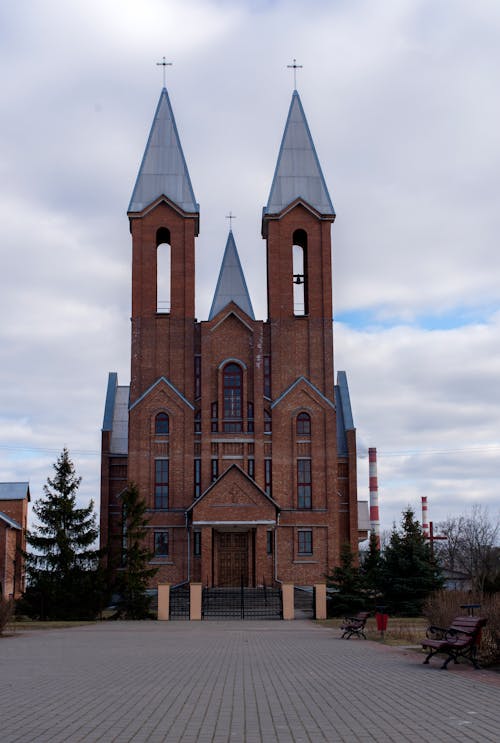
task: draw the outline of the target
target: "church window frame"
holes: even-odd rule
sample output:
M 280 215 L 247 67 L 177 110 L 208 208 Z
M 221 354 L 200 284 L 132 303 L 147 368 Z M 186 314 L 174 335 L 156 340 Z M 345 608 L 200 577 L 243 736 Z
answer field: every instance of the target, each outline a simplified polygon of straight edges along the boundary
M 198 410 L 195 412 L 194 421 L 194 433 L 197 434 L 201 434 L 202 432 L 201 411 L 202 410 Z
M 273 531 L 271 530 L 267 530 L 266 535 L 266 554 L 268 555 L 272 555 L 273 553 Z
M 298 317 L 303 316 L 307 316 L 309 312 L 308 291 L 308 253 L 307 246 L 308 242 L 307 233 L 302 229 L 298 229 L 293 232 L 292 243 L 292 280 L 293 302 L 293 314 Z
M 157 314 L 170 314 L 171 310 L 172 278 L 172 251 L 170 230 L 165 227 L 160 227 L 156 233 L 156 310 Z
M 272 419 L 271 412 L 265 408 L 264 413 L 264 433 L 267 434 L 271 434 L 272 432 Z
M 268 355 L 264 355 L 263 360 L 264 393 L 264 397 L 271 399 L 271 357 Z
M 196 354 L 194 358 L 194 387 L 195 399 L 199 399 L 201 396 L 201 354 Z
M 218 459 L 216 458 L 212 458 L 211 461 L 211 476 L 212 482 L 216 481 L 218 479 L 219 473 L 219 466 Z
M 310 436 L 312 428 L 311 421 L 311 417 L 309 413 L 302 411 L 297 415 L 296 422 L 296 432 L 297 436 Z
M 155 510 L 168 510 L 169 504 L 169 458 L 157 458 L 154 460 L 155 474 L 154 498 Z
M 169 435 L 170 431 L 170 424 L 169 415 L 164 411 L 160 411 L 155 417 L 155 435 Z
M 312 464 L 310 458 L 297 458 L 297 508 L 300 510 L 312 510 Z
M 249 457 L 247 463 L 247 472 L 250 478 L 255 479 L 255 460 L 253 457 Z
M 201 496 L 201 458 L 194 458 L 194 494 L 195 500 Z
M 169 532 L 164 530 L 159 531 L 154 531 L 154 546 L 154 558 L 163 558 L 169 556 Z
M 241 366 L 234 361 L 230 361 L 224 365 L 222 372 L 223 414 L 223 431 L 229 433 L 237 433 L 242 432 L 243 426 L 243 370 Z
M 272 459 L 267 457 L 264 461 L 264 483 L 265 487 L 264 488 L 265 492 L 268 496 L 272 496 Z
M 309 556 L 313 555 L 313 536 L 312 529 L 299 529 L 297 532 L 297 554 L 300 556 Z
M 213 433 L 217 433 L 218 431 L 218 403 L 214 401 L 211 405 L 211 432 Z
M 198 530 L 193 532 L 193 556 L 200 559 L 201 555 L 202 533 Z

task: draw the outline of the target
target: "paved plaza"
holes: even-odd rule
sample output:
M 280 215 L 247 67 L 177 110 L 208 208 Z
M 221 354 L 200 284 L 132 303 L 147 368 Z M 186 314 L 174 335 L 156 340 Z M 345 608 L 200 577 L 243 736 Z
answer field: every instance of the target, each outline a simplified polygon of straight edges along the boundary
M 341 641 L 337 630 L 306 621 L 284 622 L 142 622 L 96 624 L 72 629 L 24 632 L 0 640 L 0 742 L 5 743 L 121 743 L 158 742 L 242 743 L 366 741 L 500 741 L 500 677 L 493 672 L 469 670 L 462 666 L 443 671 L 421 664 L 423 658 L 412 651 L 388 648 L 363 640 Z

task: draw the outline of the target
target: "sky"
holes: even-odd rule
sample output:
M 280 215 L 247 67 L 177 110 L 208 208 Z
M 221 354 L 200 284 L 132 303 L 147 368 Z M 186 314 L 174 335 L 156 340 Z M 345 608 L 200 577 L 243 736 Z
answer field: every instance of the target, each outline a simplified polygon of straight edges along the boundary
M 428 496 L 430 519 L 436 522 L 468 511 L 477 503 L 498 514 L 500 469 L 500 5 L 497 0 L 140 0 L 21 0 L 0 5 L 0 61 L 3 72 L 0 108 L 0 481 L 29 481 L 33 501 L 40 497 L 53 463 L 66 445 L 83 480 L 79 500 L 99 499 L 101 429 L 108 371 L 118 371 L 120 384 L 129 384 L 131 243 L 126 212 L 162 85 L 161 58 L 174 63 L 167 69 L 167 85 L 201 217 L 196 250 L 197 318 L 207 319 L 228 232 L 227 214 L 234 213 L 233 231 L 257 319 L 266 319 L 265 244 L 260 235 L 262 208 L 267 200 L 293 88 L 292 59 L 298 60 L 297 85 L 337 217 L 332 230 L 333 252 L 335 367 L 347 371 L 358 441 L 358 498 L 368 499 L 368 447 L 377 447 L 382 529 L 389 529 L 409 504 L 420 515 L 420 497 Z

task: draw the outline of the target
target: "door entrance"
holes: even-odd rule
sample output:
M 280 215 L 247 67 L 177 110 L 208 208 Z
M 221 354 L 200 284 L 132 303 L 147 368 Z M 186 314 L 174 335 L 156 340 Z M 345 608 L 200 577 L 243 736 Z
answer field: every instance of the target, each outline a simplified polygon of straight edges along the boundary
M 218 580 L 218 586 L 224 587 L 248 585 L 248 532 L 217 532 Z

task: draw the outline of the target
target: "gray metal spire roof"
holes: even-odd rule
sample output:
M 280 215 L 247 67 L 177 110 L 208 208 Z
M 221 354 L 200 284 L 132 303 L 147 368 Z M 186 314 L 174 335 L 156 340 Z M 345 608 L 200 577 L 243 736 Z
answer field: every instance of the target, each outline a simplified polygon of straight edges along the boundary
M 240 307 L 251 319 L 255 319 L 251 302 L 232 231 L 230 229 L 227 241 L 216 288 L 208 320 L 212 320 L 215 315 L 232 301 Z
M 196 201 L 188 172 L 167 90 L 163 87 L 160 97 L 139 171 L 127 212 L 140 212 L 161 196 L 165 196 L 187 213 L 199 213 L 199 206 Z
M 321 214 L 335 216 L 335 212 L 328 192 L 298 92 L 294 90 L 277 162 L 276 168 L 267 205 L 264 209 L 264 214 L 279 214 L 289 205 L 298 199 L 303 200 Z

